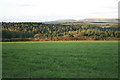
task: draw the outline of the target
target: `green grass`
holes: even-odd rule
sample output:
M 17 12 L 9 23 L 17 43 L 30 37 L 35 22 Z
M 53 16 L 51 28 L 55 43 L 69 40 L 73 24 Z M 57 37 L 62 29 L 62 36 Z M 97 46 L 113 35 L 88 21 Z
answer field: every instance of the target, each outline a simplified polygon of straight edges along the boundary
M 118 76 L 118 42 L 116 41 L 54 41 L 49 41 L 47 42 L 6 42 L 2 43 L 3 47 L 3 51 L 2 55 L 3 59 L 3 78 L 117 78 Z

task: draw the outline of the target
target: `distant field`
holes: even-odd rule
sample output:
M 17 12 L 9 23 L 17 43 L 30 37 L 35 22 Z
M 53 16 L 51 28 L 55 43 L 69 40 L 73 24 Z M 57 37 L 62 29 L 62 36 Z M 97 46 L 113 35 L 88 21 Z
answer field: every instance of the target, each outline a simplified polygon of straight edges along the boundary
M 110 26 L 101 26 L 99 27 L 106 28 L 112 27 Z
M 118 42 L 116 41 L 57 41 L 55 42 L 49 41 L 47 42 L 4 42 L 3 45 L 3 51 L 2 55 L 3 59 L 3 78 L 117 78 L 118 76 Z

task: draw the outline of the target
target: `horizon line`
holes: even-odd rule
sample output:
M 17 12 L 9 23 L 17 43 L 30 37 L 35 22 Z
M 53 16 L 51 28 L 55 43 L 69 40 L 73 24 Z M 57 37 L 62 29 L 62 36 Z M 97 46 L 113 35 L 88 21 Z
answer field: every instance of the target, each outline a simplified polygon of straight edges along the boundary
M 37 21 L 33 20 L 34 21 L 30 20 L 32 21 L 27 20 L 29 21 L 25 20 L 19 20 L 13 21 L 15 20 L 12 21 L 7 20 L 9 21 L 6 20 L 4 21 L 5 20 L 1 21 L 0 22 L 48 22 L 60 20 L 73 20 L 78 21 L 88 19 L 115 19 L 119 20 L 119 18 L 83 18 L 79 19 L 69 18 L 62 18 L 60 19 L 49 20 L 47 21 L 48 20 L 44 21 L 35 20 Z

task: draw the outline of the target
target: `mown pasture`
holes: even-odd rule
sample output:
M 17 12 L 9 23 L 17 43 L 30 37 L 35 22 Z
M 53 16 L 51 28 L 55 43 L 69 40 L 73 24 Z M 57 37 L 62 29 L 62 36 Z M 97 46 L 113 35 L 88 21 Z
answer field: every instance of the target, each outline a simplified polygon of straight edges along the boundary
M 3 75 L 2 73 L 3 78 L 117 78 L 118 76 L 118 42 L 116 41 L 47 41 L 45 42 L 3 42 L 2 45 L 2 49 Z

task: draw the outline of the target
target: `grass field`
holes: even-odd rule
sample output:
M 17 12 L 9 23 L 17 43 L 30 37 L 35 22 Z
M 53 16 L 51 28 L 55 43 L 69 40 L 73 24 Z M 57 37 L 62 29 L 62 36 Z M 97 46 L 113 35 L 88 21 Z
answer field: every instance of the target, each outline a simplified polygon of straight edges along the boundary
M 47 41 L 49 42 L 6 42 L 2 43 L 3 47 L 2 49 L 3 51 L 2 55 L 3 61 L 3 78 L 117 78 L 118 76 L 118 42 L 116 41 L 55 41 L 57 42 L 51 41 Z

